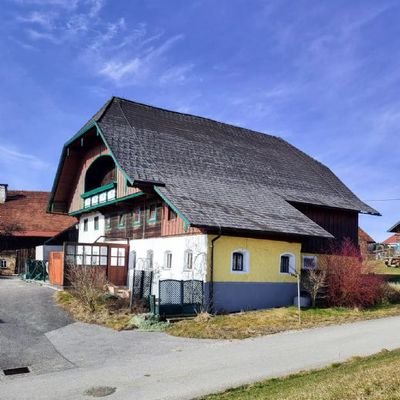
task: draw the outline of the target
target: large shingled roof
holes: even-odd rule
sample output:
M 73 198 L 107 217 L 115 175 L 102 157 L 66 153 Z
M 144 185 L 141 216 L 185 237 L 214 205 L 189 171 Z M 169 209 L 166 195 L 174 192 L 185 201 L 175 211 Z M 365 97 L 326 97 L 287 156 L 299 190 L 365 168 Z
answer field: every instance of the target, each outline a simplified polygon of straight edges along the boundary
M 289 203 L 302 203 L 337 208 L 378 215 L 377 211 L 361 201 L 325 166 L 280 138 L 196 116 L 166 110 L 113 97 L 99 111 L 89 122 L 96 122 L 118 163 L 132 181 L 150 182 L 160 185 L 157 190 L 173 204 L 192 225 L 263 231 L 315 236 L 330 237 L 328 233 L 296 209 Z

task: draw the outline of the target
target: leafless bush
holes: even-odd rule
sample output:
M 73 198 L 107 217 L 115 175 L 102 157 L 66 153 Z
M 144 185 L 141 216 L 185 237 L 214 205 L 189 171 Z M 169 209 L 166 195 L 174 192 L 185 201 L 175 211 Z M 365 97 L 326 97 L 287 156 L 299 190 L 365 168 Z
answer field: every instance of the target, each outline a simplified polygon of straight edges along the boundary
M 400 302 L 400 284 L 396 283 L 387 283 L 387 282 L 383 284 L 382 291 L 382 302 L 388 304 L 399 304 Z
M 316 266 L 312 269 L 307 270 L 304 274 L 304 279 L 302 276 L 302 285 L 309 294 L 311 298 L 311 304 L 314 309 L 316 306 L 316 301 L 318 296 L 325 287 L 326 285 L 326 269 L 322 268 L 318 266 Z
M 71 265 L 68 267 L 67 278 L 70 282 L 74 295 L 82 304 L 86 308 L 91 312 L 95 312 L 97 305 L 101 303 L 104 298 L 104 289 L 106 282 L 105 273 L 100 267 Z

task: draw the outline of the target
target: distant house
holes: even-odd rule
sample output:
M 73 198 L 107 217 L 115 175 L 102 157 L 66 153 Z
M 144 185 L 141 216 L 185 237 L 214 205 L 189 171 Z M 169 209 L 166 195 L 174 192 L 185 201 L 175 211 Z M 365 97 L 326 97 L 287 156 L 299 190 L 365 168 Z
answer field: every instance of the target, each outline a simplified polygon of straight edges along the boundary
M 358 238 L 360 250 L 361 254 L 364 259 L 368 258 L 368 256 L 372 254 L 371 250 L 373 250 L 373 246 L 376 242 L 370 235 L 366 233 L 363 229 L 359 228 L 358 231 Z
M 79 264 L 103 265 L 109 280 L 121 286 L 129 283 L 135 270 L 153 270 L 152 292 L 161 304 L 190 301 L 185 291 L 186 282 L 195 280 L 203 283 L 203 302 L 216 310 L 232 311 L 290 305 L 296 293 L 296 280 L 291 273 L 314 265 L 320 254 L 328 251 L 332 242 L 340 243 L 345 237 L 358 244 L 358 213 L 380 215 L 377 211 L 361 201 L 328 168 L 280 138 L 200 117 L 166 110 L 113 97 L 64 145 L 49 203 L 49 211 L 55 214 L 75 216 L 79 219 L 79 243 L 68 246 L 65 261 Z M 164 282 L 174 282 L 177 292 L 165 289 Z
M 49 196 L 48 192 L 14 190 L 8 190 L 8 185 L 4 184 L 0 184 L 0 275 L 10 275 L 16 273 L 21 273 L 24 269 L 24 264 L 27 258 L 35 258 L 35 247 L 41 244 L 77 222 L 74 217 L 58 215 L 53 215 L 46 213 L 46 208 Z
M 400 244 L 400 233 L 395 233 L 390 236 L 383 241 L 382 244 L 391 245 L 396 245 Z

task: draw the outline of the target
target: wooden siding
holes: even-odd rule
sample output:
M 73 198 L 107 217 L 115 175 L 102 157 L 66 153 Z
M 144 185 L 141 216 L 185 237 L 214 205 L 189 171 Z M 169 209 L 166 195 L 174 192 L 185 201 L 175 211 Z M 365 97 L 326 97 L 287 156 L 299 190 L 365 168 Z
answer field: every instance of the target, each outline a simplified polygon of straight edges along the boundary
M 339 245 L 346 238 L 351 240 L 354 245 L 358 246 L 358 212 L 335 209 L 331 209 L 309 205 L 304 205 L 294 204 L 295 207 L 335 237 L 334 240 L 313 238 L 303 240 L 302 245 L 302 252 L 321 253 L 329 252 L 329 247 Z
M 189 227 L 185 232 L 183 220 L 178 215 L 175 219 L 168 220 L 168 206 L 160 201 L 148 200 L 139 200 L 133 204 L 123 207 L 120 205 L 118 210 L 111 211 L 103 215 L 110 218 L 110 227 L 105 227 L 105 237 L 112 239 L 121 239 L 125 238 L 132 239 L 137 239 L 172 236 L 176 235 L 199 234 L 203 233 L 200 229 Z M 152 222 L 148 220 L 148 215 L 151 205 L 156 205 L 156 220 Z M 135 224 L 133 218 L 133 211 L 140 206 L 140 224 Z M 119 226 L 119 221 L 120 215 L 124 215 L 125 221 L 123 226 Z
M 73 212 L 83 208 L 83 201 L 81 196 L 85 191 L 85 175 L 87 170 L 95 159 L 101 155 L 105 155 L 110 154 L 109 151 L 104 144 L 98 144 L 97 146 L 93 147 L 84 154 L 76 176 L 75 182 L 73 186 L 74 189 L 72 193 L 68 212 Z M 116 192 L 116 197 L 119 198 L 141 191 L 136 187 L 128 186 L 123 173 L 120 169 L 116 167 L 116 179 L 117 183 Z
M 168 218 L 169 214 L 168 209 L 169 209 L 168 205 L 164 203 L 163 206 L 162 218 L 161 229 L 161 236 L 170 236 L 186 234 L 201 234 L 202 232 L 199 228 L 189 227 L 185 232 L 184 224 L 183 220 L 177 214 L 175 218 L 169 220 Z

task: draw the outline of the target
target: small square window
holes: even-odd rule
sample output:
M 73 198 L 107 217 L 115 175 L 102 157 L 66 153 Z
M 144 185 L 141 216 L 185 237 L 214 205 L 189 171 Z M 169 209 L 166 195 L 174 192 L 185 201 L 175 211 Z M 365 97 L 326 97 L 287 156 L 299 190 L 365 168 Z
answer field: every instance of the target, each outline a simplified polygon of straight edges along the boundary
M 295 259 L 294 255 L 290 254 L 284 254 L 280 256 L 280 273 L 285 274 L 290 274 L 294 272 L 295 272 L 296 268 L 295 267 Z
M 99 217 L 97 216 L 95 217 L 94 218 L 94 230 L 99 230 Z
M 315 269 L 317 265 L 317 257 L 315 256 L 303 256 L 303 263 L 302 268 L 305 269 L 309 270 L 310 269 Z
M 88 220 L 86 217 L 83 222 L 83 229 L 86 233 L 88 230 Z
M 248 250 L 237 250 L 232 253 L 231 260 L 231 272 L 234 273 L 248 273 L 249 271 L 249 255 L 247 251 Z

